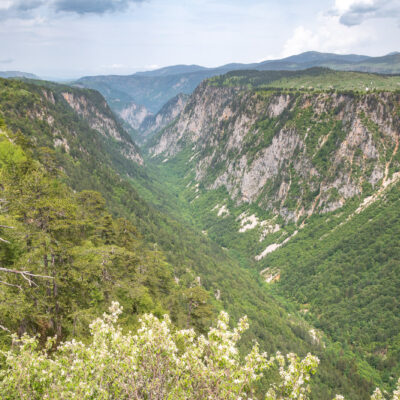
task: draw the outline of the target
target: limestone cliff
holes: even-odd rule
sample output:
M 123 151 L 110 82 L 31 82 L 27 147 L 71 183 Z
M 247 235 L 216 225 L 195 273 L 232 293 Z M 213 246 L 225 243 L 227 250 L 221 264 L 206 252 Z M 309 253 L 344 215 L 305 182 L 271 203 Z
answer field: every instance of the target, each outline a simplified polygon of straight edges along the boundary
M 400 130 L 400 94 L 396 92 L 381 92 L 367 93 L 328 91 L 261 89 L 253 90 L 240 87 L 216 86 L 206 81 L 196 89 L 185 108 L 175 122 L 160 133 L 150 146 L 151 155 L 170 159 L 186 148 L 191 154 L 190 162 L 195 172 L 195 180 L 208 190 L 224 186 L 236 203 L 254 203 L 281 216 L 287 221 L 297 221 L 303 217 L 316 212 L 322 213 L 340 208 L 349 199 L 358 195 L 365 195 L 385 185 L 396 171 L 400 169 L 398 146 Z
M 147 110 L 145 106 L 132 102 L 117 112 L 123 120 L 128 123 L 131 127 L 135 129 L 139 129 L 143 122 L 148 118 L 153 116 L 153 114 Z
M 136 145 L 122 127 L 104 99 L 98 92 L 85 90 L 58 85 L 49 85 L 49 87 L 44 86 L 40 91 L 33 87 L 39 102 L 36 106 L 24 110 L 24 113 L 30 118 L 34 118 L 44 121 L 48 126 L 49 131 L 54 135 L 54 147 L 62 147 L 69 152 L 69 146 L 70 134 L 62 126 L 55 122 L 61 115 L 60 111 L 65 112 L 64 104 L 66 103 L 71 109 L 74 118 L 79 119 L 91 129 L 97 132 L 107 140 L 115 142 L 119 148 L 120 153 L 126 158 L 139 164 L 143 164 L 143 160 Z
M 190 96 L 185 94 L 181 93 L 169 100 L 161 109 L 156 115 L 149 115 L 144 119 L 139 128 L 140 135 L 139 137 L 143 143 L 150 138 L 158 131 L 159 131 L 174 121 L 177 116 L 182 112 L 186 105 Z

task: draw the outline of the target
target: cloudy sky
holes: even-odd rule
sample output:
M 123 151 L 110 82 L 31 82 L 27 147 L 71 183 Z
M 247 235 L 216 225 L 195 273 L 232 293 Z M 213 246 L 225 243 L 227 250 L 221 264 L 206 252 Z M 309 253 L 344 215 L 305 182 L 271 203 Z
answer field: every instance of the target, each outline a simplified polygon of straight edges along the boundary
M 198 64 L 206 66 L 216 66 L 232 62 L 253 62 L 287 56 L 310 50 L 342 53 L 355 53 L 377 56 L 400 50 L 400 0 L 0 0 L 0 70 L 20 70 L 46 77 L 68 78 L 99 74 L 127 74 L 142 70 L 177 64 Z

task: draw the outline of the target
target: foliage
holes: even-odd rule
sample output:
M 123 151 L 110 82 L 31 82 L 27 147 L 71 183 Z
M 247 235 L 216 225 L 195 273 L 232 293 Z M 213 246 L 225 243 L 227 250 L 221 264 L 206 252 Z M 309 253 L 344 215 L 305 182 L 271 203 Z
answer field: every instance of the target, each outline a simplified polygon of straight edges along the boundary
M 388 76 L 383 75 L 359 72 L 354 72 L 334 71 L 327 68 L 314 67 L 306 70 L 298 71 L 235 71 L 209 79 L 211 84 L 217 86 L 237 86 L 249 88 L 272 88 L 278 90 L 288 90 L 292 89 L 301 90 L 331 90 L 367 92 L 373 90 L 388 91 L 392 91 L 400 89 L 400 78 L 398 75 Z
M 307 399 L 309 390 L 308 383 L 319 362 L 317 358 L 309 354 L 302 361 L 291 353 L 286 359 L 279 353 L 274 357 L 269 358 L 266 353 L 260 353 L 257 342 L 243 360 L 238 351 L 237 343 L 248 326 L 246 318 L 242 318 L 234 330 L 229 329 L 229 316 L 224 312 L 220 313 L 216 327 L 209 330 L 206 336 L 196 336 L 193 329 L 175 331 L 167 314 L 162 321 L 150 314 L 143 315 L 140 320 L 140 326 L 136 334 L 124 333 L 116 323 L 122 309 L 115 301 L 110 308 L 110 312 L 90 325 L 92 339 L 87 345 L 74 340 L 60 344 L 55 352 L 51 352 L 56 339 L 48 339 L 45 350 L 38 350 L 38 340 L 25 335 L 21 338 L 13 336 L 15 349 L 5 353 L 7 368 L 0 373 L 0 395 L 8 399 L 128 399 L 223 399 L 254 398 L 255 384 L 268 370 L 278 367 L 280 378 L 268 391 L 266 399 Z
M 114 118 L 99 95 L 92 91 L 44 83 L 5 82 L 0 80 L 0 111 L 10 129 L 0 137 L 1 210 L 0 224 L 14 229 L 0 228 L 0 235 L 11 243 L 0 243 L 0 261 L 2 265 L 52 275 L 52 281 L 35 279 L 32 288 L 23 278 L 2 273 L 0 279 L 8 283 L 0 289 L 0 325 L 19 333 L 40 334 L 38 349 L 44 347 L 47 336 L 58 334 L 58 341 L 77 336 L 88 341 L 87 323 L 115 298 L 125 307 L 120 321 L 124 328 L 136 329 L 140 315 L 150 312 L 158 317 L 167 312 L 177 328 L 193 328 L 198 332 L 205 332 L 218 309 L 225 308 L 236 322 L 245 313 L 252 322 L 251 329 L 245 333 L 239 347 L 241 353 L 249 352 L 253 339 L 259 340 L 261 351 L 275 352 L 279 347 L 285 354 L 294 351 L 303 356 L 312 350 L 321 360 L 320 372 L 314 381 L 312 399 L 329 399 L 338 391 L 353 399 L 363 399 L 374 384 L 382 382 L 386 390 L 393 387 L 392 375 L 399 375 L 396 300 L 393 294 L 397 291 L 396 265 L 385 261 L 397 259 L 395 242 L 397 219 L 396 202 L 379 202 L 382 208 L 378 224 L 372 228 L 373 215 L 359 216 L 334 233 L 336 228 L 356 208 L 355 204 L 329 219 L 311 218 L 305 228 L 291 242 L 264 261 L 279 266 L 287 283 L 266 289 L 249 255 L 263 246 L 255 229 L 238 235 L 238 217 L 244 210 L 266 219 L 272 217 L 257 206 L 248 209 L 237 207 L 224 190 L 205 192 L 204 186 L 199 186 L 199 198 L 192 187 L 185 188 L 193 179 L 193 173 L 188 173 L 189 149 L 176 161 L 156 166 L 150 163 L 142 169 L 121 152 L 124 142 L 119 143 L 90 127 L 91 114 L 81 117 L 62 98 L 63 91 L 70 90 L 85 99 L 108 117 Z M 309 108 L 285 117 L 293 118 L 300 133 L 312 123 L 314 135 L 307 135 L 307 146 L 319 171 L 325 173 L 329 166 L 325 159 L 340 141 L 342 133 L 329 114 L 317 121 Z M 248 143 L 250 148 L 270 143 L 275 120 L 263 119 L 258 126 L 264 141 Z M 281 390 L 272 370 L 255 384 L 257 395 L 275 383 L 276 394 Z M 312 323 L 326 332 L 327 348 L 313 342 L 309 332 Z M 227 202 L 232 215 L 220 220 L 210 207 Z M 287 204 L 291 207 L 303 188 L 288 165 L 296 183 Z M 348 251 L 344 240 L 351 240 L 361 258 Z M 362 309 L 370 318 L 368 325 L 362 324 L 362 315 L 351 310 Z M 298 307 L 311 308 L 305 323 Z M 383 231 L 382 239 L 375 248 L 369 242 Z M 230 136 L 226 123 L 221 137 L 225 144 Z M 1 334 L 2 346 L 7 348 L 10 344 L 8 335 Z M 370 340 L 362 332 L 372 332 L 377 327 L 378 342 L 371 334 Z M 66 140 L 69 146 L 55 146 L 55 139 Z M 292 233 L 296 226 L 285 226 L 284 235 Z M 254 92 L 255 96 L 267 96 L 268 89 Z M 295 371 L 299 363 L 289 357 L 289 363 Z M 330 135 L 319 149 L 319 137 Z M 363 243 L 379 256 L 363 250 Z M 280 236 L 280 232 L 267 237 L 273 241 Z M 371 295 L 377 300 L 369 309 Z M 379 274 L 381 261 L 384 265 L 383 276 Z M 390 229 L 385 227 L 385 217 L 390 221 Z M 339 295 L 344 286 L 349 295 Z M 291 293 L 290 302 L 281 296 Z M 0 130 L 7 129 L 0 118 Z M 351 260 L 358 261 L 354 272 Z M 310 272 L 311 282 L 304 279 Z M 206 227 L 208 236 L 200 233 Z M 368 263 L 365 272 L 361 263 Z M 331 229 L 333 235 L 324 239 Z M 390 214 L 384 211 L 390 204 Z M 215 242 L 227 248 L 222 250 Z
M 248 348 L 245 343 L 252 338 L 257 339 L 262 349 L 272 353 L 279 349 L 285 352 L 297 352 L 303 355 L 310 351 L 317 355 L 322 360 L 318 376 L 312 382 L 313 390 L 310 396 L 314 399 L 331 399 L 335 393 L 340 392 L 352 399 L 364 399 L 375 385 L 381 382 L 379 376 L 370 369 L 361 377 L 356 365 L 355 354 L 351 352 L 344 354 L 339 346 L 329 346 L 329 337 L 324 336 L 322 343 L 315 343 L 309 334 L 314 320 L 310 320 L 311 326 L 303 321 L 304 314 L 298 312 L 298 304 L 286 301 L 270 287 L 266 287 L 257 271 L 271 265 L 267 262 L 259 266 L 254 259 L 254 254 L 259 254 L 265 247 L 265 240 L 262 244 L 259 239 L 261 233 L 259 229 L 251 229 L 243 233 L 239 232 L 240 224 L 237 218 L 244 212 L 258 216 L 260 220 L 270 220 L 273 216 L 255 205 L 244 204 L 239 206 L 229 198 L 228 192 L 223 188 L 216 190 L 205 190 L 200 184 L 198 193 L 193 189 L 192 176 L 186 172 L 191 153 L 185 150 L 166 163 L 148 164 L 149 174 L 154 169 L 152 182 L 157 182 L 157 176 L 163 186 L 159 189 L 168 188 L 169 192 L 164 192 L 162 205 L 166 211 L 176 207 L 176 211 L 186 218 L 187 223 L 194 223 L 210 238 L 225 248 L 225 252 L 239 261 L 243 271 L 248 272 L 253 282 L 252 286 L 243 279 L 237 283 L 236 267 L 233 263 L 231 268 L 222 274 L 214 270 L 209 270 L 201 277 L 212 277 L 213 292 L 221 291 L 221 299 L 224 307 L 232 315 L 236 317 L 240 311 L 249 315 L 252 330 L 256 334 L 247 337 L 242 346 Z M 293 233 L 297 226 L 292 224 L 284 226 L 279 232 L 268 235 L 267 243 L 274 242 Z M 347 215 L 357 207 L 353 204 L 341 217 L 327 225 L 320 221 L 327 230 L 344 221 Z M 217 216 L 218 209 L 214 209 L 216 204 L 225 204 L 231 213 L 222 218 Z M 285 260 L 281 260 L 278 265 L 283 268 L 286 264 Z M 148 201 L 157 200 L 148 192 Z M 309 229 L 308 223 L 304 231 L 315 229 L 312 224 Z M 265 388 L 269 382 L 262 381 L 261 386 Z M 251 294 L 255 294 L 260 302 L 256 302 Z M 275 219 L 274 223 L 283 224 L 283 221 Z M 258 290 L 255 282 L 259 283 L 262 289 Z M 291 329 L 287 330 L 287 321 Z M 323 348 L 325 342 L 328 349 Z M 296 258 L 296 252 L 291 257 Z M 168 204 L 170 197 L 172 201 Z M 232 273 L 231 277 L 226 275 Z
M 88 344 L 74 340 L 62 343 L 55 349 L 56 338 L 49 338 L 44 349 L 38 349 L 38 340 L 25 334 L 21 338 L 13 336 L 14 349 L 4 352 L 6 359 L 6 368 L 0 372 L 0 395 L 10 400 L 17 399 L 128 399 L 225 399 L 250 399 L 255 397 L 255 384 L 264 375 L 278 369 L 279 373 L 265 394 L 265 400 L 308 400 L 310 391 L 309 381 L 316 372 L 319 362 L 318 358 L 309 354 L 302 360 L 294 354 L 289 354 L 285 357 L 278 352 L 272 357 L 260 352 L 257 342 L 245 357 L 240 356 L 237 345 L 243 332 L 248 328 L 247 317 L 241 318 L 236 328 L 229 330 L 229 315 L 221 311 L 216 327 L 210 328 L 206 336 L 197 336 L 193 329 L 175 330 L 167 314 L 161 320 L 151 314 L 145 314 L 140 319 L 140 325 L 136 333 L 124 333 L 117 321 L 122 309 L 117 302 L 113 302 L 108 312 L 90 324 L 91 339 Z M 385 400 L 382 392 L 377 387 L 370 400 Z M 391 399 L 400 399 L 400 379 Z M 334 400 L 344 400 L 343 396 L 337 394 Z
M 106 209 L 104 200 L 99 193 L 91 191 L 74 192 L 60 180 L 57 171 L 49 172 L 4 133 L 0 137 L 1 212 L 1 236 L 6 239 L 0 250 L 0 260 L 3 267 L 53 277 L 46 280 L 36 278 L 29 282 L 25 281 L 22 276 L 1 272 L 1 325 L 11 331 L 41 333 L 43 340 L 49 335 L 57 334 L 59 340 L 66 337 L 86 335 L 86 323 L 104 307 L 110 297 L 117 298 L 126 306 L 125 324 L 135 326 L 138 315 L 150 311 L 160 316 L 168 310 L 175 318 L 201 330 L 208 324 L 212 313 L 208 292 L 187 281 L 186 287 L 175 284 L 171 265 L 167 263 L 162 252 L 150 249 L 131 222 L 122 218 L 114 218 Z M 194 295 L 187 297 L 187 290 L 192 290 Z
M 350 349 L 361 356 L 355 367 L 369 380 L 376 379 L 376 371 L 388 388 L 394 385 L 391 376 L 400 373 L 399 356 L 399 306 L 398 302 L 399 274 L 398 266 L 400 258 L 398 242 L 399 228 L 399 188 L 398 183 L 385 195 L 361 213 L 353 215 L 344 209 L 328 217 L 314 217 L 307 228 L 284 247 L 268 256 L 268 265 L 279 265 L 282 271 L 280 283 L 274 288 L 281 294 L 291 298 L 311 311 L 307 315 L 312 323 L 331 337 L 333 341 L 343 343 L 341 349 L 336 350 L 338 354 L 345 348 Z

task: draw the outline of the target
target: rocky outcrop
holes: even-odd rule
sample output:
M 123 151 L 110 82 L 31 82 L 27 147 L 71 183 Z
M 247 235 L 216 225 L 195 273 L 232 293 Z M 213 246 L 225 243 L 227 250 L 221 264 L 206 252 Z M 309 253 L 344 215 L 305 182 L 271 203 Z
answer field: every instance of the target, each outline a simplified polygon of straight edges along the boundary
M 153 114 L 147 110 L 145 106 L 131 102 L 121 110 L 118 113 L 122 119 L 126 122 L 133 128 L 137 130 L 141 127 L 142 123 L 148 118 L 153 116 Z
M 395 171 L 400 170 L 400 158 L 397 153 L 400 130 L 400 95 L 396 93 L 355 93 L 266 90 L 250 90 L 234 87 L 220 87 L 205 81 L 192 95 L 185 108 L 173 124 L 167 127 L 149 151 L 153 156 L 172 157 L 185 148 L 190 148 L 197 182 L 202 182 L 205 188 L 214 189 L 224 186 L 236 203 L 255 203 L 282 216 L 286 221 L 297 221 L 316 212 L 322 213 L 338 209 L 350 198 L 361 195 L 366 191 L 378 188 Z
M 99 93 L 91 92 L 92 96 L 85 95 L 85 92 L 75 89 L 72 91 L 63 91 L 61 94 L 63 98 L 76 113 L 87 122 L 90 128 L 98 132 L 104 136 L 115 140 L 121 144 L 121 152 L 125 157 L 142 165 L 143 160 L 136 146 L 128 135 L 117 121 L 114 115 L 104 99 Z M 48 91 L 45 99 L 54 99 Z
M 174 121 L 183 110 L 188 102 L 189 95 L 184 94 L 180 93 L 166 103 L 156 115 L 149 115 L 144 119 L 139 128 L 139 137 L 143 143 L 150 138 L 156 133 Z
M 174 121 L 184 108 L 190 96 L 188 95 L 181 93 L 171 99 L 155 114 L 150 112 L 142 105 L 137 104 L 133 102 L 130 103 L 121 110 L 118 111 L 119 116 L 129 125 L 136 130 L 135 140 L 139 143 L 143 144 L 156 133 Z

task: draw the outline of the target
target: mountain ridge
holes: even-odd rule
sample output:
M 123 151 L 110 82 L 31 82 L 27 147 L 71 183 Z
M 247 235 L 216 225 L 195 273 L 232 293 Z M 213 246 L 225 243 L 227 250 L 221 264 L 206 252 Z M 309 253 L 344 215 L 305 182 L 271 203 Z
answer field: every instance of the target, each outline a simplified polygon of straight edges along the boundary
M 120 142 L 105 131 L 109 126 L 109 118 L 113 118 L 115 128 L 118 124 L 100 93 L 91 90 L 74 88 L 47 82 L 28 82 L 0 79 L 0 173 L 8 179 L 2 182 L 2 194 L 13 207 L 1 209 L 0 220 L 17 229 L 8 231 L 0 225 L 0 235 L 9 242 L 0 247 L 0 261 L 11 268 L 21 268 L 25 256 L 35 263 L 31 270 L 44 275 L 49 267 L 57 279 L 57 287 L 49 291 L 46 280 L 28 290 L 39 297 L 40 309 L 31 312 L 32 299 L 19 302 L 20 307 L 12 307 L 9 301 L 24 295 L 14 284 L 13 275 L 2 277 L 10 286 L 0 293 L 3 314 L 0 324 L 11 331 L 41 333 L 44 342 L 47 335 L 60 334 L 60 338 L 85 336 L 84 323 L 92 313 L 100 314 L 112 300 L 119 299 L 124 306 L 124 327 L 131 329 L 136 327 L 138 317 L 144 313 L 152 312 L 160 316 L 168 312 L 177 326 L 204 331 L 222 308 L 226 309 L 234 321 L 247 314 L 253 323 L 243 342 L 243 350 L 251 346 L 253 340 L 259 340 L 262 348 L 269 352 L 279 348 L 285 352 L 297 350 L 301 354 L 323 351 L 318 343 L 313 343 L 308 326 L 298 314 L 286 320 L 286 306 L 265 291 L 262 280 L 256 273 L 241 268 L 235 258 L 205 236 L 182 214 L 181 203 L 148 167 L 127 156 L 125 147 L 133 142 L 120 125 L 117 132 L 124 141 Z M 0 330 L 0 346 L 12 345 L 7 331 Z M 38 237 L 38 245 L 32 247 L 29 239 Z M 32 160 L 28 167 L 24 151 L 28 152 Z M 330 361 L 322 366 L 322 370 L 329 370 Z M 34 177 L 41 170 L 41 180 Z M 29 200 L 20 203 L 21 196 Z M 48 229 L 47 220 L 54 229 Z M 99 125 L 100 115 L 104 121 Z M 13 252 L 16 247 L 22 251 Z
M 0 78 L 6 78 L 4 79 L 11 78 L 16 78 L 35 79 L 41 79 L 37 75 L 30 73 L 18 71 L 0 71 Z
M 186 146 L 194 146 L 193 157 L 201 161 L 196 170 L 196 181 L 214 190 L 223 185 L 236 201 L 263 204 L 268 200 L 268 209 L 272 209 L 285 218 L 298 220 L 316 208 L 332 210 L 343 205 L 346 199 L 362 192 L 361 183 L 355 185 L 349 167 L 340 167 L 357 148 L 362 150 L 362 156 L 374 161 L 374 169 L 367 172 L 366 166 L 360 165 L 362 179 L 374 186 L 379 180 L 384 179 L 385 164 L 380 164 L 378 157 L 380 144 L 365 126 L 371 123 L 388 136 L 387 150 L 393 157 L 397 154 L 396 135 L 399 121 L 394 119 L 392 127 L 385 126 L 382 111 L 379 116 L 374 110 L 377 104 L 391 104 L 389 113 L 395 115 L 398 95 L 381 94 L 350 95 L 343 93 L 331 94 L 317 93 L 291 94 L 272 90 L 254 92 L 236 87 L 213 87 L 211 80 L 200 85 L 193 94 L 184 111 L 175 123 L 163 130 L 156 140 L 159 144 L 149 149 L 152 156 L 173 157 Z M 318 192 L 318 203 L 310 202 L 307 207 L 302 201 L 291 211 L 283 205 L 291 203 L 291 180 L 296 177 L 299 193 L 293 194 L 293 201 L 297 202 L 300 198 L 312 196 L 313 192 Z M 328 177 L 323 163 L 326 157 L 332 157 L 330 185 L 320 186 Z M 319 139 L 307 137 L 314 130 L 319 130 Z M 284 170 L 293 168 L 291 179 Z M 340 148 L 340 153 L 329 153 L 337 150 L 342 144 L 347 147 Z M 267 184 L 270 189 L 267 196 L 265 189 Z M 291 127 L 299 125 L 297 131 Z M 390 156 L 381 156 L 389 160 Z M 358 115 L 362 109 L 363 116 Z M 331 193 L 334 188 L 336 196 Z M 313 149 L 306 148 L 313 145 Z
M 228 64 L 220 67 L 210 68 L 192 65 L 183 65 L 167 67 L 152 71 L 142 72 L 124 76 L 112 75 L 107 75 L 88 77 L 83 77 L 74 82 L 75 85 L 99 90 L 107 100 L 114 111 L 121 115 L 129 115 L 125 119 L 128 123 L 141 118 L 142 111 L 137 116 L 130 111 L 133 107 L 139 110 L 145 110 L 146 114 L 155 114 L 171 99 L 180 93 L 191 94 L 194 90 L 203 80 L 233 71 L 249 70 L 266 71 L 272 71 L 285 70 L 289 71 L 304 70 L 313 67 L 325 67 L 340 70 L 351 70 L 367 72 L 376 72 L 389 74 L 400 73 L 400 54 L 394 54 L 381 57 L 373 57 L 357 55 L 340 55 L 329 53 L 307 52 L 277 60 L 269 60 L 258 63 L 244 64 Z M 138 130 L 138 125 L 134 121 L 133 127 Z

